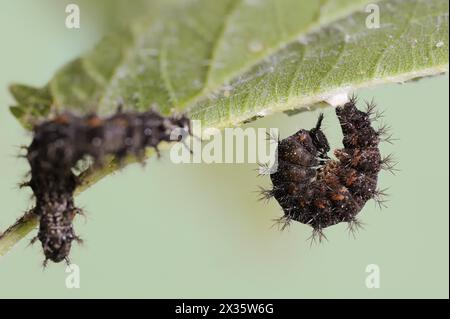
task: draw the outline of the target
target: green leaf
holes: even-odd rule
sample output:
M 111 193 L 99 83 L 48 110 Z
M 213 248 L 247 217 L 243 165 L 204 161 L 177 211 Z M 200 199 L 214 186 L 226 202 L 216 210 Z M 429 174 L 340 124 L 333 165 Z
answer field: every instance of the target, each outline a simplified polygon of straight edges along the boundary
M 23 85 L 18 84 L 10 86 L 10 91 L 18 104 L 10 107 L 10 110 L 15 117 L 19 119 L 20 123 L 26 128 L 31 129 L 34 122 L 38 119 L 46 116 L 50 110 L 52 102 L 52 96 L 47 86 L 41 89 L 38 89 Z
M 402 82 L 415 78 L 445 72 L 448 68 L 448 0 L 379 0 L 380 28 L 370 29 L 366 27 L 366 18 L 370 13 L 364 11 L 365 5 L 374 1 L 354 0 L 303 1 L 295 0 L 209 0 L 166 2 L 161 0 L 152 2 L 158 9 L 158 16 L 152 11 L 125 29 L 105 37 L 93 50 L 59 70 L 44 90 L 30 91 L 27 98 L 12 91 L 19 105 L 12 107 L 13 114 L 26 124 L 41 119 L 49 114 L 50 108 L 84 113 L 94 111 L 104 114 L 112 113 L 120 102 L 128 109 L 145 110 L 154 105 L 166 114 L 174 110 L 187 112 L 194 118 L 205 120 L 205 124 L 220 127 L 237 124 L 276 111 L 292 110 L 320 102 L 341 91 L 387 82 Z

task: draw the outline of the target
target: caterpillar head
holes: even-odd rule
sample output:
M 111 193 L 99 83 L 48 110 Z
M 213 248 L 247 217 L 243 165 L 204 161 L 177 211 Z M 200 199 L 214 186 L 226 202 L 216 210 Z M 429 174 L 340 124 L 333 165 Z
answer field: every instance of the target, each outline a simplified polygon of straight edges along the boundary
M 50 260 L 57 263 L 67 259 L 71 249 L 71 244 L 74 239 L 74 235 L 72 229 L 67 229 L 63 232 L 56 230 L 51 230 L 49 234 L 44 234 L 44 236 L 39 236 L 40 242 L 41 240 L 43 250 L 46 260 Z
M 186 115 L 182 114 L 180 115 L 176 115 L 171 117 L 170 119 L 171 123 L 173 126 L 182 130 L 186 133 L 184 134 L 192 135 L 191 121 Z
M 46 260 L 50 260 L 57 263 L 68 259 L 69 254 L 71 249 L 72 241 L 77 239 L 74 232 L 72 222 L 75 213 L 72 209 L 65 207 L 64 211 L 57 210 L 58 206 L 46 205 L 40 216 L 40 224 L 37 238 L 40 240 Z

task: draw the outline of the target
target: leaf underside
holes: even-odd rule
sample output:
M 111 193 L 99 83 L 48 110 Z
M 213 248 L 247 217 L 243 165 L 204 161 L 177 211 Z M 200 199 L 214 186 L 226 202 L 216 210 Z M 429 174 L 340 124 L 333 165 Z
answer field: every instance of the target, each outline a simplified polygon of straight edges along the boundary
M 44 88 L 36 89 L 20 85 L 11 85 L 11 91 L 18 104 L 10 108 L 24 126 L 30 128 L 34 122 L 50 117 L 54 111 L 71 111 L 77 113 L 97 112 L 101 114 L 110 114 L 122 103 L 126 109 L 143 111 L 152 106 L 167 114 L 175 111 L 186 112 L 193 118 L 203 120 L 204 125 L 219 127 L 237 125 L 250 119 L 277 111 L 291 111 L 323 101 L 337 93 L 386 82 L 402 82 L 416 78 L 445 72 L 448 68 L 448 0 L 392 0 L 378 1 L 380 23 L 379 28 L 368 28 L 365 21 L 371 13 L 364 10 L 371 1 L 355 0 L 302 1 L 298 0 L 207 0 L 167 2 L 160 0 L 148 5 L 148 15 L 144 14 L 128 27 L 107 36 L 91 51 L 60 69 Z M 152 8 L 157 5 L 159 12 L 156 17 Z

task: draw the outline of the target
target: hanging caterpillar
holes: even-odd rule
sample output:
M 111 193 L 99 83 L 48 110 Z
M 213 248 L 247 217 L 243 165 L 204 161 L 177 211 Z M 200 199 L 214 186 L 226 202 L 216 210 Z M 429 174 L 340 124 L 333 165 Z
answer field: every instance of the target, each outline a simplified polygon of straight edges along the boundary
M 394 164 L 391 156 L 382 158 L 379 149 L 379 143 L 383 140 L 392 141 L 385 126 L 376 131 L 370 123 L 379 117 L 375 112 L 375 103 L 367 103 L 367 109 L 364 113 L 356 108 L 356 98 L 352 97 L 345 105 L 337 107 L 335 111 L 342 129 L 344 148 L 335 150 L 336 159 L 332 159 L 327 155 L 330 150 L 327 138 L 321 129 L 323 114 L 319 116 L 316 126 L 310 130 L 301 129 L 291 136 L 277 142 L 278 167 L 276 172 L 269 174 L 274 188 L 262 191 L 262 198 L 268 199 L 274 197 L 285 212 L 283 216 L 277 220 L 283 230 L 293 220 L 313 227 L 312 241 L 325 239 L 323 232 L 324 228 L 343 222 L 347 222 L 351 231 L 362 225 L 356 217 L 368 200 L 374 199 L 382 206 L 384 191 L 377 189 L 378 175 L 381 169 L 394 170 Z
M 82 241 L 74 232 L 72 222 L 75 216 L 82 211 L 74 205 L 73 193 L 80 182 L 72 170 L 78 161 L 88 156 L 94 160 L 94 165 L 102 166 L 105 155 L 113 155 L 119 162 L 130 154 L 143 161 L 146 147 L 153 147 L 159 155 L 158 144 L 163 141 L 172 142 L 171 135 L 177 128 L 190 134 L 190 121 L 185 115 L 165 117 L 153 110 L 142 113 L 125 112 L 119 111 L 106 119 L 93 114 L 81 117 L 66 113 L 57 116 L 53 119 L 35 126 L 33 139 L 27 150 L 27 159 L 31 168 L 31 180 L 23 185 L 31 187 L 35 197 L 35 207 L 31 210 L 39 219 L 39 227 L 38 234 L 32 241 L 40 240 L 45 257 L 44 266 L 49 259 L 54 262 L 67 261 L 73 241 Z

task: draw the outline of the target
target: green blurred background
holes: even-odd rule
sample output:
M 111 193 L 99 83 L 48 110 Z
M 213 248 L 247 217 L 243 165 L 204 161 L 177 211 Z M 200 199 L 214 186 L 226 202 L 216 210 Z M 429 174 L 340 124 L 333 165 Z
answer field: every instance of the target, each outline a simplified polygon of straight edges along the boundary
M 23 240 L 0 260 L 0 298 L 27 297 L 44 297 L 205 298 L 235 297 L 240 298 L 420 298 L 449 298 L 449 204 L 448 75 L 400 85 L 387 85 L 357 92 L 362 99 L 374 98 L 386 113 L 386 118 L 398 140 L 394 146 L 384 144 L 383 153 L 393 152 L 399 163 L 400 172 L 393 176 L 383 171 L 379 184 L 390 189 L 388 208 L 380 210 L 370 201 L 361 214 L 365 227 L 354 240 L 347 232 L 344 224 L 325 229 L 329 242 L 310 247 L 307 240 L 312 230 L 305 225 L 293 224 L 287 231 L 281 232 L 271 228 L 272 220 L 282 214 L 275 201 L 266 204 L 257 201 L 257 185 L 269 185 L 269 177 L 256 177 L 254 164 L 178 165 L 170 163 L 167 152 L 161 160 L 151 159 L 145 169 L 135 164 L 101 181 L 76 199 L 79 205 L 86 208 L 88 218 L 76 220 L 76 231 L 85 239 L 85 246 L 74 246 L 71 257 L 81 270 L 81 288 L 68 290 L 65 285 L 65 264 L 51 264 L 44 271 L 41 266 L 43 257 L 40 246 L 27 247 L 28 240 Z M 13 100 L 6 89 L 11 82 L 18 82 L 39 86 L 45 84 L 59 66 L 93 46 L 123 12 L 110 1 L 77 1 L 82 11 L 82 29 L 69 31 L 64 25 L 66 1 L 48 0 L 0 0 L 0 204 L 0 229 L 3 230 L 32 205 L 29 190 L 18 190 L 16 184 L 24 179 L 27 169 L 27 161 L 14 157 L 19 153 L 18 145 L 29 143 L 31 136 L 21 128 L 7 109 Z M 318 111 L 288 117 L 281 113 L 250 124 L 256 127 L 279 127 L 282 138 L 302 127 L 310 127 L 315 123 Z M 365 285 L 367 264 L 378 264 L 381 272 L 381 288 L 368 290 Z M 326 131 L 333 145 L 338 146 L 341 136 L 332 109 L 326 109 Z

